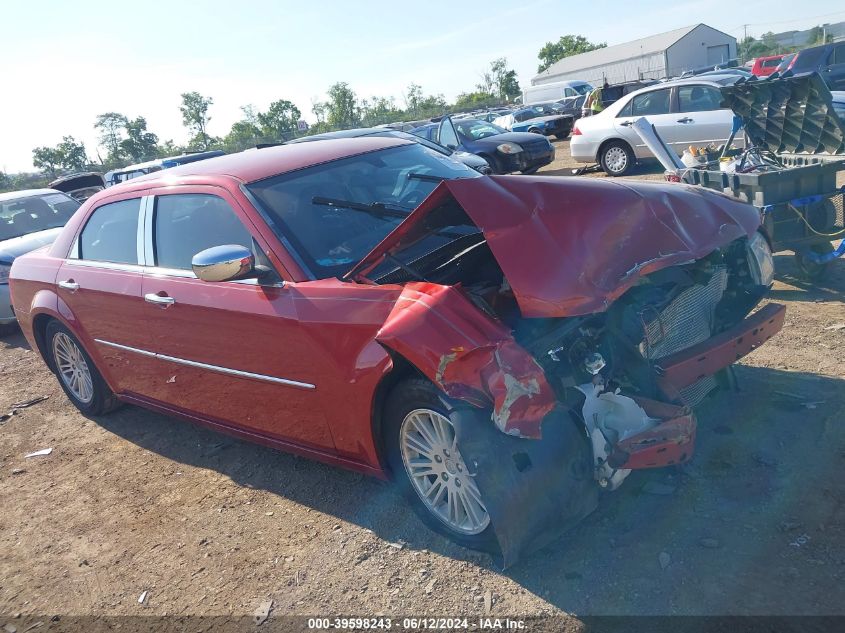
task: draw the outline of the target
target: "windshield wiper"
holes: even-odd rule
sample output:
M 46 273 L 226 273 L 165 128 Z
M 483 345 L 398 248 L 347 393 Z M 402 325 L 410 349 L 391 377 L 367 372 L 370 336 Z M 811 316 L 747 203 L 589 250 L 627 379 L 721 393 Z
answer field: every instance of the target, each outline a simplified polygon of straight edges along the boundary
M 363 212 L 382 217 L 384 216 L 407 217 L 411 209 L 397 205 L 388 205 L 382 202 L 364 203 L 339 199 L 316 196 L 312 198 L 312 204 L 340 208 L 346 208 Z
M 437 176 L 428 174 L 414 173 L 409 173 L 408 176 L 409 179 L 415 179 L 432 182 L 440 182 L 448 178 L 444 176 Z

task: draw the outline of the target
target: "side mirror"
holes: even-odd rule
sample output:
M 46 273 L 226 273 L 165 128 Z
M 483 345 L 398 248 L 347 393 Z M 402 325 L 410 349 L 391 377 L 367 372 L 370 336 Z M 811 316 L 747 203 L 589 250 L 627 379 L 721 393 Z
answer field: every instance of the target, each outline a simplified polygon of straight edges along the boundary
M 196 276 L 203 281 L 212 282 L 217 282 L 243 279 L 257 275 L 254 256 L 251 250 L 239 245 L 222 245 L 203 250 L 192 257 L 192 269 Z

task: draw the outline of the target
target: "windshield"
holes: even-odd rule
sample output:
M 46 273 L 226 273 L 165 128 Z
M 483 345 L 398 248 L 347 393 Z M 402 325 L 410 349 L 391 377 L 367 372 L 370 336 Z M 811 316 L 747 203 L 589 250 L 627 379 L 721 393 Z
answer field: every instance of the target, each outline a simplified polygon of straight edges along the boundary
M 578 92 L 581 96 L 588 94 L 593 89 L 591 85 L 587 84 L 576 85 L 571 87 Z
M 76 210 L 81 206 L 79 202 L 61 193 L 56 193 L 25 197 L 0 202 L 0 241 L 40 231 L 64 226 Z
M 340 277 L 384 239 L 444 179 L 482 177 L 479 173 L 435 151 L 415 143 L 351 157 L 281 175 L 251 184 L 247 188 L 259 202 L 259 210 L 283 242 L 288 242 L 316 278 Z
M 473 140 L 478 140 L 505 133 L 508 131 L 494 124 L 478 120 L 462 120 L 456 121 L 452 120 L 459 134 L 464 137 Z

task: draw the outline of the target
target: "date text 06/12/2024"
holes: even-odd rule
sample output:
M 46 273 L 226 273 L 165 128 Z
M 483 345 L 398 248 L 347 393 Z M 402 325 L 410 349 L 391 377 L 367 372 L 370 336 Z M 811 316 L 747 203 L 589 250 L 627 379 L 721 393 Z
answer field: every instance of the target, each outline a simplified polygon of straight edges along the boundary
M 307 627 L 314 630 L 342 629 L 349 630 L 389 630 L 394 628 L 404 630 L 524 630 L 527 626 L 523 620 L 506 618 L 483 617 L 473 620 L 465 617 L 449 618 L 423 617 L 390 618 L 380 617 L 367 618 L 359 617 L 349 618 L 308 618 Z

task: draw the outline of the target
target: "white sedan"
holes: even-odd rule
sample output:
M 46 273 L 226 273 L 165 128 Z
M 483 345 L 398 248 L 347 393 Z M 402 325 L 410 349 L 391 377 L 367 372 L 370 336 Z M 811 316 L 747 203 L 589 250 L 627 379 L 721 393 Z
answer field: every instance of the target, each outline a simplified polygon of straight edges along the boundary
M 578 162 L 599 164 L 609 176 L 620 176 L 626 174 L 638 160 L 652 157 L 651 153 L 631 126 L 636 119 L 645 116 L 669 147 L 681 155 L 690 145 L 701 146 L 711 144 L 720 145 L 726 143 L 731 133 L 734 114 L 732 110 L 721 107 L 722 98 L 719 87 L 737 82 L 737 76 L 710 76 L 706 78 L 694 78 L 652 85 L 632 93 L 618 100 L 596 115 L 578 120 L 572 132 L 570 148 L 572 158 Z M 736 137 L 735 143 L 742 148 L 745 138 Z

